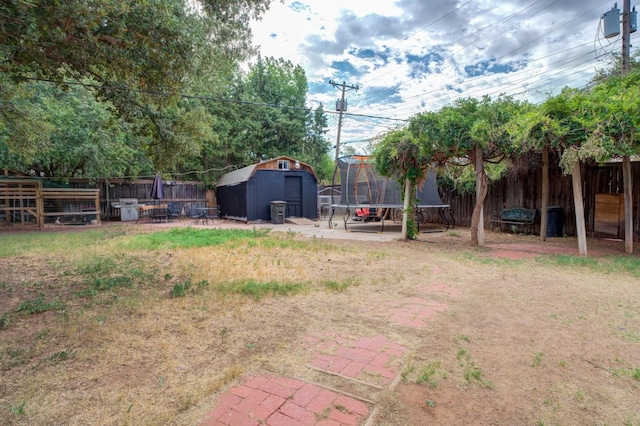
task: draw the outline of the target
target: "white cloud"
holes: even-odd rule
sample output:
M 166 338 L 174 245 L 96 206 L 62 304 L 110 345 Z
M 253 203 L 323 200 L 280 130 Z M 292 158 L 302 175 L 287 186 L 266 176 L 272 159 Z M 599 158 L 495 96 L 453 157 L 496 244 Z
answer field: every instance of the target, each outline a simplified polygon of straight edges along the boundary
M 603 67 L 602 54 L 620 51 L 620 41 L 604 40 L 599 25 L 600 15 L 613 7 L 613 1 L 591 0 L 515 0 L 507 2 L 492 0 L 399 0 L 341 0 L 285 0 L 285 3 L 274 2 L 262 21 L 253 24 L 254 42 L 261 46 L 262 56 L 281 57 L 303 67 L 310 83 L 309 101 L 312 106 L 322 102 L 328 111 L 332 111 L 340 92 L 328 84 L 329 79 L 361 86 L 359 91 L 348 91 L 349 113 L 404 119 L 420 111 L 436 109 L 461 97 L 497 96 L 503 93 L 538 102 L 565 86 L 580 87 L 591 78 L 597 67 Z M 398 125 L 399 121 L 347 116 L 343 122 L 341 141 L 366 139 Z M 331 130 L 327 137 L 335 141 L 338 119 L 330 117 Z

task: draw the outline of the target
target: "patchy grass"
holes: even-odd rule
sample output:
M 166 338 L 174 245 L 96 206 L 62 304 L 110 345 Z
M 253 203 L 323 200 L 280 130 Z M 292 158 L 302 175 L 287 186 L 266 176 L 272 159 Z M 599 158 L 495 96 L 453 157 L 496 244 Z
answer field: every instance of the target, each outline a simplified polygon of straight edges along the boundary
M 55 297 L 49 300 L 45 300 L 45 296 L 42 294 L 36 298 L 32 300 L 28 300 L 21 303 L 16 311 L 29 315 L 38 314 L 50 311 L 61 311 L 67 308 L 66 306 L 59 298 Z
M 76 250 L 87 246 L 87 242 L 90 241 L 90 245 L 102 244 L 107 241 L 111 240 L 115 240 L 127 235 L 121 228 L 115 227 L 113 228 L 98 230 L 92 230 L 61 233 L 31 232 L 8 234 L 0 234 L 0 258 L 5 258 L 13 256 L 18 256 L 26 254 L 34 255 L 47 254 L 67 254 Z
M 484 378 L 484 374 L 480 368 L 472 358 L 470 351 L 461 347 L 457 350 L 456 358 L 458 362 L 458 366 L 462 371 L 462 375 L 465 384 L 479 384 L 484 387 L 491 388 L 494 386 L 492 382 Z
M 217 291 L 221 294 L 225 295 L 232 294 L 238 294 L 248 296 L 256 301 L 269 296 L 286 296 L 298 294 L 308 289 L 308 285 L 304 283 L 282 283 L 274 281 L 263 282 L 259 282 L 249 279 L 223 283 L 217 286 Z
M 581 267 L 600 272 L 613 274 L 623 272 L 625 272 L 640 278 L 640 259 L 636 256 L 608 256 L 596 258 L 592 257 L 587 257 L 568 255 L 555 255 L 551 257 L 557 265 L 571 267 Z
M 170 293 L 171 298 L 183 297 L 189 294 L 195 295 L 210 285 L 206 280 L 199 281 L 193 286 L 190 279 L 188 279 L 183 283 L 176 283 Z
M 321 282 L 321 285 L 328 290 L 335 292 L 343 292 L 352 287 L 360 285 L 360 280 L 353 278 L 348 278 L 341 281 L 332 280 L 328 280 Z
M 435 423 L 444 409 L 455 419 L 473 418 L 484 424 L 532 423 L 538 418 L 546 424 L 590 423 L 615 424 L 638 420 L 635 395 L 640 377 L 637 360 L 640 308 L 634 298 L 640 281 L 633 272 L 635 261 L 601 258 L 594 264 L 546 262 L 541 280 L 541 265 L 537 259 L 485 261 L 486 251 L 469 248 L 463 238 L 442 238 L 434 244 L 359 242 L 301 238 L 294 233 L 254 229 L 234 230 L 129 226 L 63 233 L 46 232 L 0 235 L 0 413 L 4 425 L 90 424 L 181 424 L 199 424 L 221 393 L 238 384 L 241 378 L 266 374 L 277 374 L 313 382 L 319 373 L 306 367 L 310 354 L 304 342 L 309 335 L 333 333 L 355 338 L 383 334 L 389 341 L 388 352 L 397 344 L 410 351 L 401 356 L 378 359 L 382 368 L 402 367 L 403 385 L 423 393 L 416 400 L 416 416 L 408 420 L 411 403 L 383 390 L 355 385 L 349 391 L 374 401 L 380 409 L 380 424 L 397 425 Z M 413 299 L 418 307 L 433 302 L 448 305 L 449 310 L 434 313 L 421 329 L 393 326 L 380 315 L 384 310 Z M 323 377 L 324 385 L 339 389 L 343 378 Z M 460 295 L 423 289 L 453 285 Z M 347 412 L 352 407 L 336 403 L 335 410 Z M 540 368 L 530 368 L 543 351 Z M 494 410 L 484 410 L 489 397 Z M 607 342 L 602 345 L 585 344 L 594 341 Z M 589 362 L 577 361 L 576 353 Z
M 265 237 L 269 234 L 269 230 L 265 230 L 224 229 L 219 228 L 213 229 L 197 229 L 189 227 L 185 228 L 174 228 L 168 231 L 136 235 L 124 241 L 122 245 L 124 249 L 133 250 L 153 250 L 204 247 L 221 245 L 240 241 L 252 243 L 257 239 Z
M 439 377 L 446 377 L 446 373 L 442 370 L 440 361 L 433 361 L 419 367 L 417 373 L 416 383 L 419 384 L 427 383 L 430 387 L 435 389 L 437 386 Z

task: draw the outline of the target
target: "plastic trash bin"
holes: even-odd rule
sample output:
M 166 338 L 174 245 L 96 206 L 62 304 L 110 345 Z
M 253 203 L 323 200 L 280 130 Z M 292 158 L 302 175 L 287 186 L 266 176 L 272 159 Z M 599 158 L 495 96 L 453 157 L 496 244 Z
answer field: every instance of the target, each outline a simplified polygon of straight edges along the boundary
M 560 206 L 549 206 L 547 209 L 547 224 L 546 237 L 563 237 L 564 209 Z
M 286 201 L 271 201 L 270 204 L 271 219 L 271 223 L 276 224 L 284 224 L 285 213 L 286 209 Z

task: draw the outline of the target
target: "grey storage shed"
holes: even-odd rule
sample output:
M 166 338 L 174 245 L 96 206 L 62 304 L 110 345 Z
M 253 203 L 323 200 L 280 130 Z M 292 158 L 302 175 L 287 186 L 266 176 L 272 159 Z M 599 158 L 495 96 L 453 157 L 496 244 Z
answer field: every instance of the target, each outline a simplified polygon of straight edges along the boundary
M 228 173 L 220 177 L 216 185 L 217 201 L 220 207 L 220 213 L 223 218 L 252 222 L 271 221 L 271 204 L 274 200 L 286 202 L 285 217 L 307 218 L 314 220 L 318 218 L 317 200 L 318 184 L 317 178 L 311 166 L 287 156 L 282 156 L 263 161 Z

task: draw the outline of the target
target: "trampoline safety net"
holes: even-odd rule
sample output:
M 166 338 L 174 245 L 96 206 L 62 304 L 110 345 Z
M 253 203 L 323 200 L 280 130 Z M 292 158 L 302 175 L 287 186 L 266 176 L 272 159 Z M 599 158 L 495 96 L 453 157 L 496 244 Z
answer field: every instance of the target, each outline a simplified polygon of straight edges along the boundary
M 354 156 L 341 157 L 334 172 L 333 181 L 334 186 L 338 184 L 337 180 L 339 176 L 341 191 L 340 200 L 333 199 L 331 204 L 337 207 L 357 207 L 362 205 L 393 208 L 402 208 L 402 188 L 396 179 L 382 176 L 375 168 L 375 156 Z M 424 183 L 416 191 L 417 207 L 449 207 L 444 205 L 438 191 L 435 168 L 431 168 Z

